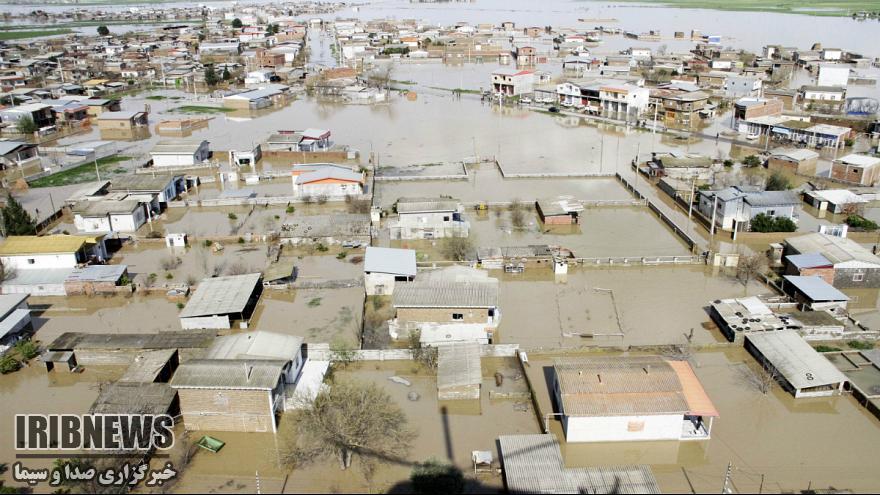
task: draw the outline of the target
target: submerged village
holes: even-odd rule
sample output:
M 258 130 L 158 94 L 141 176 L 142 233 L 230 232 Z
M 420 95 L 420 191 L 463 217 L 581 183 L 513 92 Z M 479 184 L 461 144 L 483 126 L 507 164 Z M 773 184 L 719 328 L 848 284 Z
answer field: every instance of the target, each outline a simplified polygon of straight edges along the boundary
M 127 460 L 159 466 L 172 462 L 177 474 L 162 487 L 102 486 L 70 479 L 60 488 L 75 492 L 328 493 L 860 493 L 880 490 L 880 114 L 878 12 L 854 9 L 841 16 L 665 8 L 658 4 L 551 1 L 544 12 L 528 1 L 395 2 L 308 2 L 111 5 L 7 5 L 0 37 L 0 428 L 0 486 L 9 493 L 52 492 L 58 488 L 15 481 L 13 462 L 37 469 L 70 462 L 88 466 Z M 168 414 L 174 418 L 175 446 L 168 452 L 145 451 L 134 458 L 19 458 L 12 417 L 23 414 Z

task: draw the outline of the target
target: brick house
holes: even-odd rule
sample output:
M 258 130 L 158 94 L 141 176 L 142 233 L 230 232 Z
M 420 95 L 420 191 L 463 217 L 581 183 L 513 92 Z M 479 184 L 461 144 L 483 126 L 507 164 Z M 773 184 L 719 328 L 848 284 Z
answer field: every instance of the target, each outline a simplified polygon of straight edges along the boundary
M 833 161 L 831 171 L 831 178 L 855 184 L 867 186 L 874 186 L 880 178 L 880 158 L 864 155 L 854 154 L 850 154 Z
M 237 431 L 248 432 L 277 432 L 277 415 L 283 408 L 284 389 L 282 376 L 286 362 L 281 360 L 241 360 L 201 359 L 187 362 L 179 367 L 171 382 L 171 386 L 177 390 L 183 419 L 187 430 Z
M 832 262 L 820 254 L 816 253 L 806 254 L 791 255 L 786 258 L 786 275 L 805 276 L 820 276 L 826 283 L 833 284 L 834 280 L 834 266 Z
M 815 175 L 819 154 L 813 151 L 805 149 L 783 149 L 773 151 L 768 160 L 767 167 L 769 170 L 780 171 L 786 171 L 792 173 L 811 176 Z
M 832 285 L 838 289 L 855 288 L 880 288 L 880 259 L 869 250 L 853 240 L 820 233 L 813 233 L 789 238 L 785 241 L 784 255 L 786 259 L 798 254 L 805 254 L 818 253 L 833 264 L 834 274 Z

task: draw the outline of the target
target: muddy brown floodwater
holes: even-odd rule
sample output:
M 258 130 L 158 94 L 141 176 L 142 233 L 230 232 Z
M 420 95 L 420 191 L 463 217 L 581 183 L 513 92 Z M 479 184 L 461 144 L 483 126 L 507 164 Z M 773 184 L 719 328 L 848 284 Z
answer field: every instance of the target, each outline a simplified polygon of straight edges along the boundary
M 570 466 L 594 466 L 628 464 L 650 464 L 663 493 L 690 493 L 692 484 L 696 493 L 716 493 L 721 489 L 728 461 L 733 466 L 731 479 L 737 493 L 777 493 L 834 487 L 869 493 L 876 489 L 878 465 L 876 446 L 880 440 L 880 424 L 850 396 L 796 400 L 776 384 L 766 395 L 741 378 L 744 369 L 755 371 L 757 366 L 753 358 L 740 348 L 732 348 L 726 351 L 700 352 L 692 355 L 690 361 L 709 396 L 720 413 L 720 417 L 715 419 L 710 440 L 693 442 L 636 442 L 581 444 L 567 444 L 561 440 L 566 464 Z M 543 412 L 552 410 L 545 377 L 546 369 L 553 364 L 552 357 L 532 354 L 527 371 Z M 563 439 L 560 422 L 550 422 L 552 432 Z
M 752 281 L 747 288 L 730 275 L 700 265 L 671 267 L 661 266 L 605 268 L 580 268 L 571 270 L 561 283 L 548 269 L 534 269 L 523 274 L 503 274 L 493 271 L 493 276 L 501 276 L 501 322 L 497 335 L 497 343 L 516 343 L 525 349 L 592 346 L 623 347 L 635 345 L 687 344 L 687 337 L 693 328 L 692 344 L 702 344 L 724 341 L 723 336 L 717 330 L 707 330 L 702 325 L 710 321 L 705 309 L 712 300 L 770 292 L 763 286 Z

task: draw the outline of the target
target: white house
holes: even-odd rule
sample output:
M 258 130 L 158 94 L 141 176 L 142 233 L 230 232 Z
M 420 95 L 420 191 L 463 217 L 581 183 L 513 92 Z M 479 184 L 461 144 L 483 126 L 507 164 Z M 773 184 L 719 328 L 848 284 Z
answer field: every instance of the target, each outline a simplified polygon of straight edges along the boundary
M 413 281 L 417 273 L 416 260 L 416 251 L 411 249 L 386 248 L 369 246 L 366 250 L 364 261 L 364 267 L 365 287 L 367 295 L 389 295 L 394 291 L 395 281 Z
M 605 85 L 600 88 L 599 95 L 602 114 L 610 118 L 614 118 L 622 120 L 631 120 L 636 118 L 645 111 L 649 102 L 649 89 L 626 83 L 628 84 L 611 84 Z
M 147 210 L 152 202 L 146 203 L 136 199 L 105 199 L 101 200 L 92 200 L 80 201 L 71 208 L 74 215 L 74 223 L 78 231 L 84 233 L 135 232 L 147 221 L 149 215 Z
M 460 202 L 456 199 L 436 198 L 400 198 L 396 205 L 398 216 L 397 221 L 390 226 L 392 239 L 431 239 L 449 237 L 467 237 L 469 232 L 469 224 L 462 216 L 463 208 Z
M 817 82 L 817 86 L 835 86 L 846 87 L 848 84 L 850 69 L 848 65 L 823 64 L 819 66 Z
M 87 262 L 90 258 L 107 259 L 107 252 L 101 239 L 93 237 L 66 235 L 49 235 L 47 236 L 9 236 L 0 247 L 0 261 L 5 267 L 9 267 L 19 271 L 30 270 L 43 270 L 63 268 L 74 268 L 78 264 Z
M 727 98 L 756 97 L 761 97 L 763 93 L 763 80 L 755 76 L 737 75 L 733 74 L 726 77 L 723 83 L 722 88 Z
M 720 416 L 687 361 L 670 361 L 658 356 L 631 357 L 560 359 L 555 363 L 553 377 L 553 391 L 567 442 L 607 442 L 673 440 L 709 440 L 714 418 Z
M 843 51 L 837 48 L 825 48 L 821 50 L 821 59 L 827 61 L 839 61 L 842 59 Z
M 701 213 L 710 219 L 714 218 L 716 225 L 722 229 L 731 230 L 748 230 L 751 221 L 758 215 L 762 214 L 772 217 L 783 217 L 797 221 L 796 214 L 800 201 L 796 192 L 788 191 L 749 191 L 741 187 L 730 187 L 725 189 L 716 191 L 708 190 L 699 192 L 699 200 L 698 207 Z
M 491 77 L 493 91 L 507 96 L 516 96 L 533 92 L 534 78 L 534 71 L 527 70 L 507 69 L 500 69 L 492 72 Z
M 294 196 L 299 197 L 310 196 L 315 197 L 322 196 L 330 198 L 341 198 L 363 194 L 365 181 L 364 172 L 356 172 L 347 167 L 333 164 L 309 164 L 295 166 L 292 172 L 293 192 Z
M 209 159 L 210 155 L 209 142 L 206 140 L 197 141 L 187 140 L 163 140 L 156 144 L 150 153 L 154 167 L 185 167 L 197 165 Z

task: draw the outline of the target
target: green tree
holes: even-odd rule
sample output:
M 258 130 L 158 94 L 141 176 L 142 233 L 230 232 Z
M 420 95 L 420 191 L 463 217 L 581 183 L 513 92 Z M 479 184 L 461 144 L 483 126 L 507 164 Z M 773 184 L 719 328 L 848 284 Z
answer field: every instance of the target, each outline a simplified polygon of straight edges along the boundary
M 18 370 L 21 366 L 18 360 L 17 360 L 8 354 L 0 358 L 0 374 L 6 374 L 14 372 Z
M 232 22 L 232 27 L 236 29 L 238 29 L 242 28 L 243 24 L 242 22 L 239 18 L 235 18 Z
M 744 166 L 751 167 L 756 167 L 762 165 L 762 160 L 758 156 L 754 155 L 750 155 L 743 158 L 742 163 Z
M 229 81 L 231 78 L 232 77 L 230 72 L 229 72 L 228 68 L 224 68 L 222 74 L 222 80 L 225 81 Z
M 30 215 L 14 197 L 7 195 L 7 202 L 6 207 L 2 208 L 3 222 L 7 236 L 14 235 L 36 235 L 36 223 Z
M 410 479 L 414 493 L 430 495 L 453 494 L 458 494 L 463 493 L 465 485 L 464 477 L 462 471 L 457 467 L 451 464 L 441 462 L 432 458 L 423 463 L 417 463 L 411 472 Z
M 106 25 L 102 25 L 97 28 L 98 35 L 103 36 L 107 36 L 111 33 L 110 32 Z
M 215 86 L 220 81 L 214 69 L 213 65 L 209 65 L 205 67 L 204 77 L 205 81 L 208 86 Z
M 24 134 L 32 134 L 40 129 L 37 125 L 31 116 L 26 115 L 22 117 L 17 121 L 16 125 L 16 129 L 19 133 Z
M 782 174 L 778 172 L 774 172 L 768 177 L 765 188 L 768 191 L 781 191 L 791 189 L 792 186 L 788 178 Z
M 785 217 L 774 217 L 761 213 L 752 218 L 750 226 L 752 232 L 762 232 L 766 233 L 771 232 L 795 232 L 797 227 L 792 219 Z

